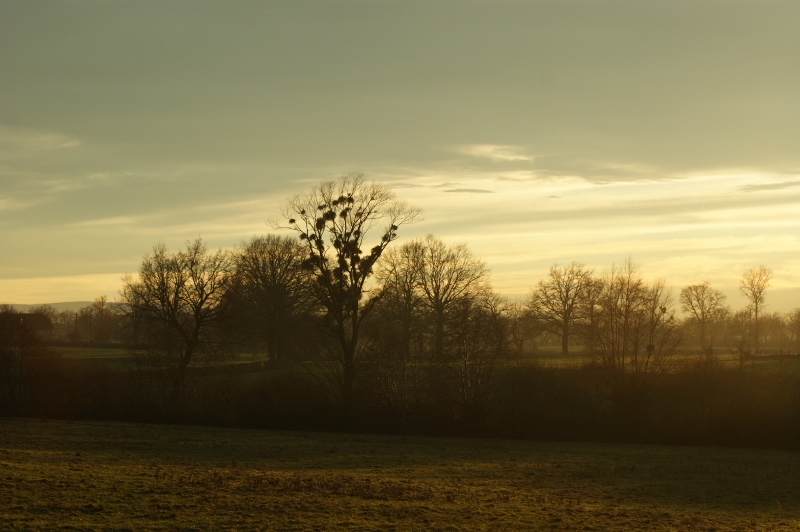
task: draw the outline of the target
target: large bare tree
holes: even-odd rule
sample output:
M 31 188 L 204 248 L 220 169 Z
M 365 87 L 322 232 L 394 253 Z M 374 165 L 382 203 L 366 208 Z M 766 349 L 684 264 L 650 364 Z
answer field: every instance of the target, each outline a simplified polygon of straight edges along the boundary
M 421 242 L 416 240 L 404 244 L 398 248 L 389 250 L 381 259 L 378 265 L 377 277 L 381 285 L 381 294 L 382 304 L 387 310 L 386 315 L 399 325 L 401 336 L 401 351 L 403 359 L 407 359 L 411 353 L 411 344 L 415 326 L 419 320 L 422 303 L 419 285 L 419 266 L 424 250 Z
M 313 275 L 313 292 L 325 310 L 330 324 L 329 331 L 338 344 L 338 363 L 341 369 L 339 385 L 344 413 L 348 417 L 352 406 L 357 357 L 362 323 L 373 306 L 370 300 L 364 300 L 367 293 L 367 282 L 373 274 L 376 263 L 390 243 L 396 239 L 398 227 L 417 220 L 420 211 L 398 200 L 388 187 L 379 183 L 366 181 L 362 175 L 346 175 L 336 180 L 326 181 L 314 187 L 309 192 L 292 197 L 281 212 L 290 228 L 297 232 L 307 254 L 302 266 Z
M 209 330 L 221 321 L 227 306 L 229 289 L 233 276 L 234 268 L 230 254 L 224 251 L 209 252 L 202 240 L 198 239 L 187 243 L 186 248 L 177 252 L 169 252 L 164 244 L 157 244 L 151 253 L 144 257 L 137 277 L 124 276 L 121 297 L 126 312 L 135 320 L 142 320 L 150 325 L 151 340 L 168 338 L 162 359 L 172 374 L 172 386 L 169 392 L 168 407 L 174 410 L 184 390 L 186 370 L 207 343 Z
M 449 312 L 465 300 L 479 293 L 488 292 L 488 269 L 482 261 L 474 257 L 465 244 L 457 244 L 448 246 L 438 238 L 429 234 L 421 243 L 422 252 L 417 263 L 417 277 L 425 309 L 433 321 L 434 331 L 434 354 L 436 358 L 443 359 L 445 350 L 445 323 Z
M 550 267 L 547 280 L 539 280 L 536 288 L 532 291 L 528 306 L 532 313 L 547 330 L 561 337 L 562 354 L 566 356 L 569 352 L 569 339 L 578 320 L 584 317 L 586 307 L 585 303 L 588 299 L 588 292 L 593 286 L 592 271 L 586 268 L 583 264 L 573 262 L 567 265 L 560 266 L 556 263 Z
M 740 291 L 749 301 L 749 309 L 752 310 L 754 317 L 754 327 L 751 333 L 751 341 L 755 353 L 758 353 L 760 336 L 759 325 L 759 315 L 765 304 L 765 294 L 766 290 L 770 285 L 770 281 L 772 277 L 772 269 L 760 264 L 757 268 L 752 268 L 744 271 L 740 280 Z
M 630 414 L 638 407 L 646 392 L 648 375 L 665 371 L 668 367 L 668 363 L 681 341 L 670 298 L 662 280 L 646 284 L 633 263 L 628 261 L 620 267 L 614 267 L 602 280 L 602 288 L 596 300 L 594 323 L 587 335 L 590 350 L 609 376 L 615 405 L 622 414 Z
M 305 248 L 300 242 L 287 236 L 270 235 L 254 237 L 241 245 L 235 256 L 236 268 L 239 291 L 245 313 L 244 320 L 253 325 L 259 335 L 265 338 L 271 365 L 283 364 L 287 359 L 291 336 L 302 316 L 313 307 L 308 287 L 309 275 L 300 267 L 306 256 Z
M 710 344 L 706 342 L 706 333 L 709 324 L 722 306 L 726 298 L 724 294 L 719 290 L 712 288 L 708 282 L 698 284 L 685 286 L 681 291 L 679 298 L 683 311 L 689 313 L 698 325 L 701 349 L 705 351 Z

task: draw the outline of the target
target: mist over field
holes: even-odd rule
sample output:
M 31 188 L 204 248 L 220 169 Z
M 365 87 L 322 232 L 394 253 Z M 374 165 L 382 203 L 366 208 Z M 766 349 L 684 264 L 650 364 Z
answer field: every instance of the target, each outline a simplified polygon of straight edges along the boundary
M 0 468 L 0 529 L 373 529 L 794 530 L 800 528 L 800 262 L 800 31 L 800 2 L 494 1 L 381 2 L 304 0 L 251 2 L 0 0 Z

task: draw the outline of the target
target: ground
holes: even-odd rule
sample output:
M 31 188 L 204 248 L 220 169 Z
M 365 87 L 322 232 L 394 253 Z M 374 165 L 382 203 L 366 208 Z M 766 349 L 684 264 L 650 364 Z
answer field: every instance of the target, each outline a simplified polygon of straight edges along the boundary
M 114 423 L 71 422 L 0 418 L 0 529 L 29 530 L 377 530 L 797 530 L 800 526 L 800 454 L 770 450 L 648 446 L 276 432 Z

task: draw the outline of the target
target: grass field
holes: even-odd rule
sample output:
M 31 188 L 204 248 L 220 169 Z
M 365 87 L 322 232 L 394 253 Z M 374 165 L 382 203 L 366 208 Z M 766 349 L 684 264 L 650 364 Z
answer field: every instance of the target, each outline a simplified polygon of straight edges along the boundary
M 126 370 L 131 369 L 130 350 L 123 347 L 80 347 L 58 346 L 49 348 L 52 353 L 76 363 L 85 368 L 112 370 Z M 527 353 L 524 357 L 525 362 L 538 364 L 544 367 L 578 367 L 592 361 L 591 357 L 578 349 L 567 357 L 562 356 L 560 348 L 552 347 L 541 348 L 535 353 Z M 786 357 L 759 357 L 747 359 L 745 363 L 750 367 L 759 367 L 771 371 L 800 371 L 800 358 L 788 356 Z M 699 357 L 695 350 L 687 349 L 671 359 L 676 370 Z M 739 367 L 739 359 L 737 355 L 723 350 L 716 353 L 717 360 L 721 367 Z M 231 363 L 240 363 L 267 362 L 267 358 L 262 355 L 255 357 L 249 354 L 241 354 L 226 362 Z
M 27 530 L 257 530 L 553 530 L 797 530 L 800 526 L 800 454 L 763 450 L 587 444 L 247 431 L 175 426 L 0 419 L 0 529 Z

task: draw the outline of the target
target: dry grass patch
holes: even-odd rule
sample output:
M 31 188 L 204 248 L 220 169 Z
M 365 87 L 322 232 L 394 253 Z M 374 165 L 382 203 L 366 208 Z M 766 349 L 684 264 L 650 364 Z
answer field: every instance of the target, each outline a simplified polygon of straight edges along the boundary
M 271 432 L 168 426 L 0 419 L 0 529 L 37 530 L 211 530 L 520 530 L 797 530 L 800 526 L 800 456 L 791 452 L 680 447 L 582 444 Z

